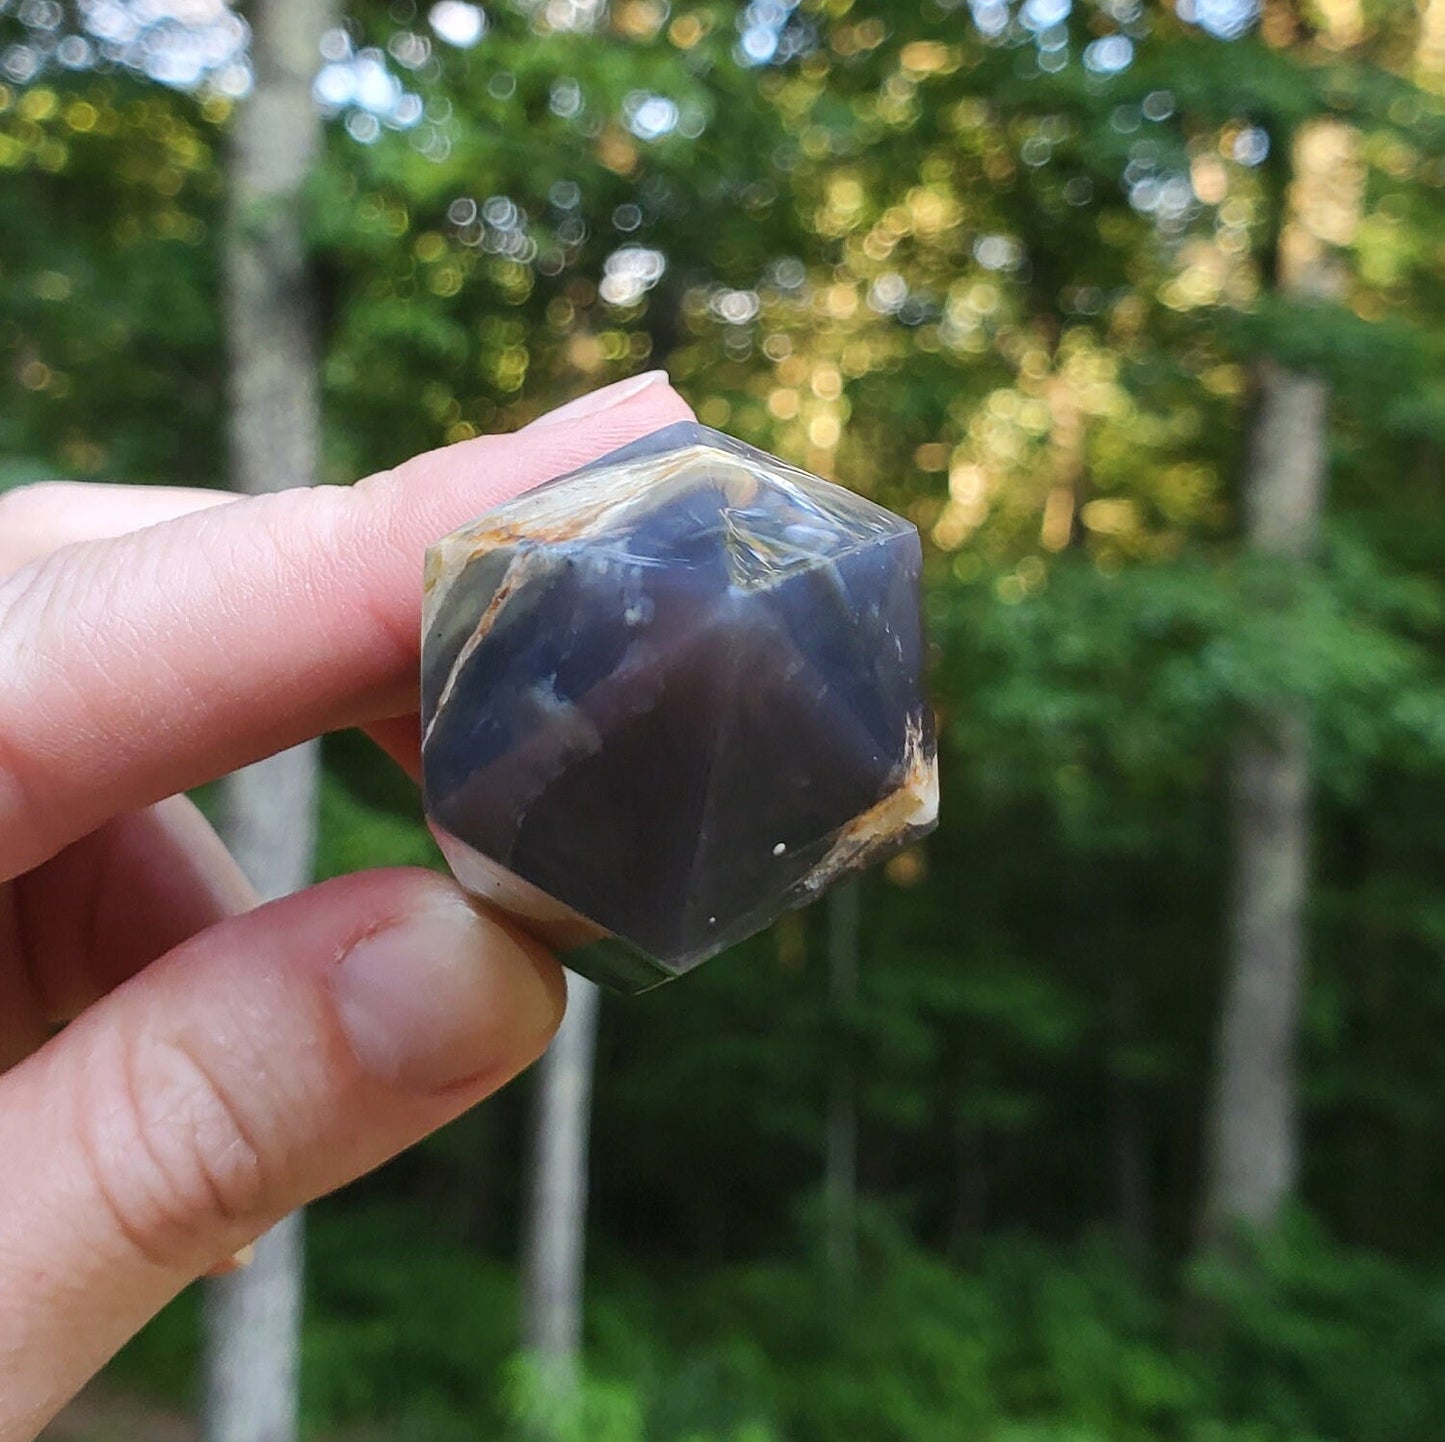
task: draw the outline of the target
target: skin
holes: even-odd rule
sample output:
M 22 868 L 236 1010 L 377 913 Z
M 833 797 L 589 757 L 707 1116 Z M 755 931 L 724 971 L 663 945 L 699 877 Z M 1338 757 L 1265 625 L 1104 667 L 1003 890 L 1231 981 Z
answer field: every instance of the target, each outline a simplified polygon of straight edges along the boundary
M 537 1058 L 559 1022 L 565 994 L 556 964 L 533 942 L 469 906 L 449 880 L 417 871 L 375 871 L 340 879 L 261 907 L 200 812 L 176 793 L 327 730 L 358 725 L 415 775 L 421 560 L 425 545 L 503 499 L 691 413 L 661 377 L 619 383 L 509 436 L 466 441 L 343 489 L 322 488 L 242 499 L 184 490 L 45 484 L 0 498 L 0 1158 L 0 1442 L 27 1442 L 154 1312 L 198 1276 L 219 1269 L 285 1213 L 356 1178 L 479 1101 Z

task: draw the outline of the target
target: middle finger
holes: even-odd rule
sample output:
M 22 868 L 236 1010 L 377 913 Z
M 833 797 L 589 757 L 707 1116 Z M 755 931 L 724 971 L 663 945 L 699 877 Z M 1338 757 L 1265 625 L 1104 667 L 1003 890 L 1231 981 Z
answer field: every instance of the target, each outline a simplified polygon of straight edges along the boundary
M 70 1020 L 149 963 L 212 925 L 249 909 L 258 902 L 254 892 L 204 816 L 187 797 L 173 797 L 137 812 L 114 819 L 11 884 L 21 956 L 0 958 L 25 976 L 44 1026 Z

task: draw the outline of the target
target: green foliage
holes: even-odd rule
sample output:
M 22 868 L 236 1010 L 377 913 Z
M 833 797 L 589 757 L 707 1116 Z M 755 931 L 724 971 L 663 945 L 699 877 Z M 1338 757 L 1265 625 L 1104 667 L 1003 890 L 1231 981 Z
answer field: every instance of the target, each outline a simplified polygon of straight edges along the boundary
M 1268 355 L 1292 369 L 1322 375 L 1349 407 L 1356 407 L 1399 440 L 1425 436 L 1438 444 L 1442 436 L 1428 428 L 1433 415 L 1430 384 L 1421 385 L 1421 379 L 1440 369 L 1440 340 L 1403 318 L 1368 321 L 1342 307 L 1267 296 L 1257 308 L 1228 322 L 1231 341 L 1243 355 Z
M 1199 551 L 1164 566 L 1135 567 L 1112 575 L 1088 564 L 1060 564 L 1033 596 L 997 577 L 980 577 L 952 606 L 935 611 L 935 628 L 950 657 L 944 672 L 959 699 L 955 741 L 961 755 L 978 757 L 988 785 L 1015 789 L 1053 775 L 1062 805 L 1080 818 L 1079 833 L 1124 817 L 1121 801 L 1157 796 L 1161 787 L 1194 787 L 1220 764 L 1231 726 L 1241 716 L 1304 702 L 1316 718 L 1325 786 L 1357 790 L 1372 766 L 1391 759 L 1434 772 L 1445 762 L 1445 678 L 1438 657 L 1445 598 L 1434 578 L 1394 574 L 1347 533 L 1334 536 L 1321 565 L 1301 570 L 1281 561 L 1226 561 Z M 1077 798 L 1093 789 L 1093 805 Z
M 1258 1241 L 1232 1266 L 1216 1258 L 1195 1264 L 1193 1286 L 1224 1321 L 1218 1352 L 1219 1395 L 1233 1411 L 1259 1418 L 1282 1431 L 1372 1441 L 1432 1435 L 1445 1411 L 1445 1288 L 1441 1278 L 1407 1270 L 1379 1255 L 1341 1249 L 1311 1220 L 1297 1215 L 1279 1235 Z
M 407 1210 L 331 1205 L 313 1213 L 305 1357 L 307 1435 L 445 1442 L 475 1436 L 591 1442 L 1152 1442 L 1433 1442 L 1445 1402 L 1445 1277 L 1340 1244 L 1303 1217 L 1231 1262 L 1218 1257 L 1193 1267 L 1184 1293 L 1126 1263 L 1105 1234 L 1066 1247 L 1003 1234 L 983 1242 L 967 1262 L 950 1262 L 918 1247 L 884 1216 L 870 1221 L 859 1274 L 847 1290 L 807 1260 L 690 1269 L 664 1279 L 635 1265 L 601 1270 L 590 1315 L 590 1369 L 575 1396 L 563 1395 L 536 1364 L 513 1355 L 515 1284 L 509 1267 L 482 1258 L 442 1230 L 420 1235 Z M 119 1372 L 161 1395 L 183 1399 L 193 1350 L 194 1308 L 178 1304 L 126 1353 Z
M 324 773 L 320 806 L 319 837 L 316 871 L 318 880 L 372 867 L 393 866 L 418 866 L 436 869 L 443 866 L 438 848 L 414 815 L 400 815 L 357 794 L 333 768 Z M 375 766 L 390 765 L 377 756 L 370 763 Z
M 502 1390 L 503 1405 L 512 1432 L 520 1438 L 531 1437 L 556 1442 L 640 1442 L 646 1436 L 641 1406 L 634 1387 L 584 1377 L 574 1392 L 558 1387 L 546 1368 L 529 1359 L 519 1357 L 505 1369 Z
M 319 1424 L 356 1426 L 385 1418 L 440 1419 L 492 1414 L 487 1404 L 492 1370 L 510 1348 L 516 1310 L 515 1282 L 510 1269 L 468 1253 L 444 1233 L 419 1234 L 406 1217 L 393 1210 L 346 1216 L 344 1225 L 313 1225 L 308 1270 L 309 1321 L 304 1344 L 304 1409 Z
M 1408 3 L 1367 3 L 1351 40 L 1324 33 L 1337 7 L 1269 5 L 1260 31 L 1224 44 L 1167 7 L 1077 2 L 1046 38 L 1018 20 L 989 35 L 958 4 L 810 1 L 778 23 L 805 40 L 791 59 L 740 64 L 736 5 L 615 0 L 596 34 L 569 33 L 535 5 L 493 3 L 484 43 L 405 71 L 426 121 L 360 146 L 336 125 L 306 216 L 326 337 L 327 476 L 344 482 L 428 447 L 522 424 L 554 401 L 650 365 L 665 365 L 702 417 L 905 510 L 923 532 L 945 787 L 940 831 L 865 883 L 860 994 L 851 1008 L 829 1004 L 823 918 L 797 915 L 678 986 L 604 1011 L 595 1124 L 589 1378 L 565 1412 L 512 1353 L 523 1096 L 511 1090 L 316 1217 L 305 1367 L 310 1429 L 431 1441 L 552 1434 L 631 1442 L 1434 1442 L 1440 1416 L 1445 984 L 1445 532 L 1441 99 Z M 48 474 L 215 484 L 223 477 L 223 355 L 216 314 L 226 102 L 86 69 L 0 87 L 0 486 Z M 1308 993 L 1300 1057 L 1304 1200 L 1321 1221 L 1188 1275 L 1228 887 L 1224 776 L 1243 717 L 1299 705 L 1313 719 L 1317 800 Z M 1325 377 L 1331 390 L 1329 527 L 1319 555 L 1295 566 L 1249 561 L 1236 544 L 1258 370 L 1264 359 Z M 1359 217 L 1342 254 L 1351 279 L 1336 303 L 1300 303 L 1273 290 L 1295 138 L 1317 119 L 1344 120 L 1359 138 Z M 328 737 L 319 874 L 439 862 L 410 784 L 359 737 Z M 823 1277 L 819 1193 L 830 1084 L 840 1058 L 855 1077 L 863 1228 L 855 1291 Z M 189 1303 L 127 1351 L 122 1374 L 175 1394 L 195 1355 Z M 425 29 L 423 6 L 350 6 L 352 42 L 379 48 Z M 650 289 L 604 290 L 609 258 L 638 244 L 666 258 Z M 651 139 L 627 127 L 627 105 L 650 93 L 677 106 L 679 128 Z M 1112 74 L 1084 67 L 1086 45 L 1125 36 L 1132 62 Z

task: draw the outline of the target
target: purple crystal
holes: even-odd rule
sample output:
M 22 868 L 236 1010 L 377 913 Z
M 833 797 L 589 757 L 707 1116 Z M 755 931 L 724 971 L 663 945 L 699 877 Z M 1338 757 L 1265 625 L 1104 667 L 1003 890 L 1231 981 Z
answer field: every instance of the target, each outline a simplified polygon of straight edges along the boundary
M 875 504 L 697 424 L 682 422 L 507 503 L 437 544 L 428 555 L 422 667 L 423 767 L 427 813 L 458 879 L 557 946 L 575 969 L 632 992 L 679 974 L 820 893 L 836 877 L 932 829 L 937 795 L 931 716 L 922 693 L 918 534 L 912 525 Z

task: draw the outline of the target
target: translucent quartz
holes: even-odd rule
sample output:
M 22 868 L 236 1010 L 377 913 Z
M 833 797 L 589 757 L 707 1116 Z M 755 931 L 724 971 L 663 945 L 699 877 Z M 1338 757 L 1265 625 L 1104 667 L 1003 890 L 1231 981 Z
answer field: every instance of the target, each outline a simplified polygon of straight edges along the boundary
M 690 968 L 816 895 L 840 875 L 932 829 L 938 796 L 931 719 L 922 691 L 918 534 L 911 524 L 863 498 L 699 425 L 682 422 L 509 502 L 440 542 L 428 553 L 422 663 L 423 772 L 427 814 L 458 880 L 558 948 L 577 971 L 637 992 Z

